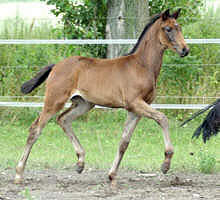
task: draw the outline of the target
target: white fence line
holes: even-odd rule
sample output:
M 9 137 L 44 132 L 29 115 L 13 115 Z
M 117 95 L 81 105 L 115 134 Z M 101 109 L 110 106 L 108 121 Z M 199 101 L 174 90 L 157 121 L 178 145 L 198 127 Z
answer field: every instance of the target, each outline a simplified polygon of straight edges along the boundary
M 153 108 L 160 109 L 201 109 L 209 105 L 207 104 L 151 104 Z M 43 107 L 44 103 L 42 102 L 36 103 L 38 102 L 0 102 L 0 107 Z M 70 107 L 71 103 L 66 103 L 65 107 Z M 107 107 L 97 106 L 95 107 L 98 108 L 105 108 Z
M 138 41 L 135 39 L 96 39 L 98 40 L 93 39 L 89 39 L 77 40 L 79 39 L 73 40 L 26 40 L 13 39 L 9 40 L 0 40 L 0 45 L 3 44 L 73 44 L 77 45 L 94 44 L 134 44 Z M 208 105 L 209 104 L 152 104 L 153 109 L 154 108 L 161 109 L 201 109 Z M 43 107 L 43 103 L 42 102 L 38 103 L 34 102 L 0 102 L 0 107 Z M 187 44 L 220 44 L 220 39 L 186 39 Z M 65 106 L 67 107 L 71 105 L 68 102 Z M 103 108 L 105 107 L 97 106 L 95 107 L 99 108 Z
M 77 45 L 94 44 L 134 44 L 138 41 L 135 39 L 86 39 L 78 40 L 79 39 L 68 40 L 32 40 L 12 39 L 7 40 L 1 39 L 0 41 L 0 45 L 5 44 L 73 44 Z M 220 44 L 220 39 L 185 39 L 185 41 L 189 44 Z

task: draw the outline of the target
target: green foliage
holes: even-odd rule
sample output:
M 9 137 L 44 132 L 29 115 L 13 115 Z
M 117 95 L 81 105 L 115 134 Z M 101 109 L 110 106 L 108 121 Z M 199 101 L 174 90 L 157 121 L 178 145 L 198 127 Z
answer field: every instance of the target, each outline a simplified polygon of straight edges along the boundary
M 215 156 L 214 156 L 207 151 L 200 151 L 199 154 L 199 168 L 201 172 L 207 174 L 212 173 L 214 169 L 216 164 L 216 160 Z
M 74 3 L 74 1 L 64 0 L 46 0 L 47 4 L 56 6 L 56 8 L 50 11 L 56 16 L 62 16 L 62 20 L 64 23 L 64 27 L 66 35 L 67 38 L 74 39 L 88 39 L 103 38 L 103 34 L 105 31 L 105 26 L 106 20 L 105 20 L 107 8 L 106 7 L 105 1 L 101 1 L 94 0 L 90 1 L 86 0 L 81 3 Z
M 49 5 L 54 5 L 57 7 L 50 11 L 56 16 L 62 16 L 62 21 L 64 25 L 64 30 L 65 38 L 72 39 L 97 39 L 101 38 L 101 39 L 105 38 L 105 32 L 107 12 L 107 6 L 106 8 L 107 1 L 105 0 L 99 1 L 101 0 L 85 0 L 80 2 L 69 0 L 41 0 L 46 2 Z M 106 51 L 106 46 L 92 45 L 86 45 L 82 47 L 82 51 L 97 52 L 98 57 L 105 57 Z
M 181 16 L 182 16 L 180 20 L 183 24 L 186 24 L 198 21 L 200 17 L 201 13 L 201 9 L 202 9 L 204 4 L 204 0 L 180 0 L 176 1 L 170 0 L 156 0 L 158 1 L 153 0 L 149 0 L 149 4 L 150 10 L 151 15 L 158 13 L 169 8 L 173 10 L 173 11 L 177 9 L 177 8 L 181 8 Z

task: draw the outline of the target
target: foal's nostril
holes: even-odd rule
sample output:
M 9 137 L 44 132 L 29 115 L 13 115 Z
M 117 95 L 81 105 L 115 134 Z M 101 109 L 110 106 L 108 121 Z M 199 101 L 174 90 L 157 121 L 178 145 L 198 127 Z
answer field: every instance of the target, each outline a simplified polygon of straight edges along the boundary
M 185 47 L 182 49 L 181 57 L 187 56 L 189 52 L 189 49 Z

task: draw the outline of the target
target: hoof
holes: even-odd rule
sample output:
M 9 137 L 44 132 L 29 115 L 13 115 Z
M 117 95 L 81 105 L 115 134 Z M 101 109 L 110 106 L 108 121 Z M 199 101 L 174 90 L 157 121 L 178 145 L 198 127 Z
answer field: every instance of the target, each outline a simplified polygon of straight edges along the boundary
M 110 181 L 110 188 L 113 190 L 117 190 L 117 182 L 114 176 L 109 175 L 108 177 Z
M 111 190 L 116 191 L 118 188 L 117 181 L 115 179 L 111 181 L 110 186 Z
M 81 174 L 84 169 L 84 164 L 76 164 L 75 168 L 76 172 L 80 174 L 80 172 Z
M 163 174 L 166 174 L 170 168 L 170 163 L 168 162 L 164 162 L 161 167 L 161 172 L 162 170 Z

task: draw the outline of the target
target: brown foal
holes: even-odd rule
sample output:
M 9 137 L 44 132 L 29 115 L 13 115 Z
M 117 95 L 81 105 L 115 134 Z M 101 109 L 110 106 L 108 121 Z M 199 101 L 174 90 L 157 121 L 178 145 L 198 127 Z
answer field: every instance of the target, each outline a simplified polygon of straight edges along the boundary
M 168 119 L 164 114 L 154 109 L 150 105 L 155 97 L 156 85 L 157 79 L 161 68 L 164 51 L 169 48 L 176 52 L 182 57 L 186 56 L 189 51 L 188 47 L 181 32 L 181 28 L 176 21 L 180 13 L 180 9 L 171 15 L 168 10 L 158 15 L 154 16 L 146 26 L 137 43 L 129 54 L 115 59 L 100 59 L 75 56 L 65 59 L 57 64 L 45 67 L 32 79 L 25 83 L 22 87 L 22 93 L 29 93 L 47 79 L 45 97 L 44 107 L 42 112 L 30 128 L 30 132 L 27 141 L 24 152 L 16 168 L 15 183 L 21 183 L 23 179 L 23 174 L 26 163 L 32 147 L 40 135 L 42 130 L 50 118 L 56 113 L 62 109 L 68 100 L 72 100 L 72 106 L 61 114 L 57 119 L 57 121 L 69 138 L 76 152 L 78 159 L 76 166 L 77 173 L 81 173 L 84 168 L 85 152 L 72 129 L 72 121 L 78 117 L 92 109 L 96 105 L 114 108 L 125 108 L 128 112 L 128 116 L 116 156 L 112 166 L 109 172 L 109 178 L 112 185 L 116 185 L 116 175 L 121 161 L 130 141 L 133 132 L 137 124 L 141 117 L 146 117 L 154 120 L 162 127 L 165 146 L 165 159 L 162 165 L 162 172 L 165 173 L 169 170 L 173 151 L 168 128 Z

